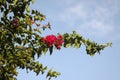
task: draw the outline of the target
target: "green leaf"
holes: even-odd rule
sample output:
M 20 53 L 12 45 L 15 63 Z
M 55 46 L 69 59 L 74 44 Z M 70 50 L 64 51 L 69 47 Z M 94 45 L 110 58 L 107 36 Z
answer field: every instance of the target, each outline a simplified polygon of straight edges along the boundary
M 49 49 L 50 55 L 52 55 L 53 50 L 53 46 L 50 46 Z
M 18 0 L 14 0 L 14 4 L 15 6 Z
M 32 0 L 32 3 L 34 3 L 34 0 Z
M 81 44 L 82 43 L 79 43 L 75 45 L 77 46 L 75 47 L 80 48 Z
M 21 38 L 15 38 L 15 41 L 19 44 L 21 44 L 22 43 Z
M 48 72 L 46 78 L 48 78 L 49 80 L 51 80 L 52 77 L 55 77 L 56 78 L 57 76 L 61 74 L 59 72 L 53 71 L 51 68 Z M 49 78 L 48 77 L 49 77 Z
M 41 33 L 40 29 L 37 29 L 37 33 L 38 31 L 41 35 Z
M 0 0 L 1 3 L 3 0 Z
M 37 58 L 38 56 L 38 58 L 42 55 L 42 51 L 40 47 L 38 50 Z
M 1 6 L 1 12 L 5 11 L 4 10 L 3 6 L 2 8 Z
M 38 20 L 38 16 L 34 16 L 34 19 L 37 20 Z
M 30 13 L 30 9 L 27 5 L 26 7 L 26 11 L 29 13 Z
M 73 31 L 73 36 L 76 36 L 76 31 Z

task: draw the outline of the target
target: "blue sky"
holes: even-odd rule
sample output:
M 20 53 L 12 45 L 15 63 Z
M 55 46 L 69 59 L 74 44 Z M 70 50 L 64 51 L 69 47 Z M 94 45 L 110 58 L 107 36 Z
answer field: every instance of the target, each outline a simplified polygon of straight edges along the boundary
M 40 59 L 36 60 L 39 61 L 49 68 L 52 68 L 57 71 L 61 72 L 61 75 L 56 78 L 51 79 L 54 80 L 120 80 L 120 52 L 119 54 L 120 46 L 120 26 L 119 28 L 120 22 L 120 0 L 59 0 L 61 1 L 55 0 L 35 0 L 35 3 L 30 7 L 36 9 L 45 14 L 47 18 L 45 22 L 50 22 L 52 26 L 52 30 L 46 30 L 46 31 L 42 33 L 45 35 L 49 34 L 66 33 L 66 32 L 70 33 L 74 30 L 86 38 L 88 38 L 101 44 L 108 42 L 112 42 L 113 43 L 112 47 L 109 47 L 102 51 L 100 55 L 97 54 L 93 57 L 87 55 L 84 47 L 83 45 L 80 49 L 70 48 L 62 48 L 59 52 L 58 50 L 54 50 L 52 57 L 51 55 L 50 57 L 48 53 L 45 57 L 44 54 Z M 25 70 L 19 70 L 18 80 L 47 80 L 44 75 L 40 76 L 42 75 L 37 76 L 32 72 L 31 72 L 27 74 Z

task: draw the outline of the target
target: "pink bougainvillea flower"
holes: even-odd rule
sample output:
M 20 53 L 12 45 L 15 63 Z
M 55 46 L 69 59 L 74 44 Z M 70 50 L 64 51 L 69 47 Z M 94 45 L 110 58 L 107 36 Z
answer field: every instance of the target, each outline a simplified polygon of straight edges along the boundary
M 13 19 L 14 27 L 15 28 L 17 29 L 19 27 L 18 24 L 18 20 L 16 18 L 14 21 Z
M 62 36 L 60 35 L 57 37 L 59 45 L 61 45 L 64 41 Z
M 51 46 L 55 43 L 57 39 L 55 35 L 49 35 L 47 36 L 46 37 L 46 43 L 49 45 L 47 46 Z
M 37 29 L 34 29 L 34 31 L 37 31 Z
M 56 37 L 55 35 L 49 35 L 44 38 L 41 38 L 42 41 L 50 47 L 51 46 L 56 45 L 54 46 L 58 49 L 60 49 L 62 44 L 64 41 L 63 37 L 60 35 Z
M 60 46 L 64 41 L 65 40 L 60 40 L 59 42 Z
M 14 25 L 14 28 L 18 29 L 16 28 L 20 27 L 18 25 Z
M 34 21 L 32 19 L 30 20 L 31 24 L 34 24 Z
M 42 38 L 44 37 L 41 38 L 42 42 L 46 43 L 46 38 Z
M 40 27 L 40 24 L 37 24 L 37 27 Z
M 63 39 L 62 35 L 60 35 L 56 37 L 59 39 Z
M 57 45 L 56 48 L 60 50 L 61 49 L 60 45 Z
M 14 24 L 18 24 L 18 20 L 16 19 L 14 20 L 13 21 Z

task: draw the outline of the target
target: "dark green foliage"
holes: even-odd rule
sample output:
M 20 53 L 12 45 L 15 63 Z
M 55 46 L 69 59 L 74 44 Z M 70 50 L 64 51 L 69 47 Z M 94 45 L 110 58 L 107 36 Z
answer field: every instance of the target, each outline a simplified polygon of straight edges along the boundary
M 91 56 L 95 54 L 96 52 L 100 54 L 100 51 L 104 49 L 105 47 L 113 45 L 111 44 L 113 43 L 108 43 L 101 45 L 99 45 L 99 44 L 89 40 L 88 38 L 88 40 L 83 38 L 80 34 L 76 34 L 76 33 L 74 30 L 72 34 L 65 33 L 67 34 L 63 34 L 64 40 L 64 47 L 67 47 L 65 48 L 69 47 L 73 47 L 80 48 L 80 47 L 83 43 L 86 47 L 87 54 L 91 55 Z
M 35 22 L 36 26 L 40 26 L 39 22 L 43 21 L 47 18 L 43 14 L 36 10 L 30 10 L 29 5 L 35 1 L 33 0 L 0 0 L 0 14 L 2 15 L 0 18 L 0 80 L 17 80 L 16 77 L 18 74 L 17 70 L 18 68 L 22 69 L 26 69 L 28 71 L 33 71 L 37 74 L 35 75 L 42 74 L 47 70 L 47 66 L 44 66 L 42 63 L 38 62 L 35 61 L 36 57 L 34 56 L 37 55 L 39 59 L 43 53 L 45 55 L 49 50 L 51 56 L 54 48 L 54 46 L 50 46 L 50 47 L 43 43 L 41 39 L 41 30 L 37 28 L 34 29 L 32 26 L 33 22 L 34 24 Z M 96 43 L 89 40 L 84 39 L 80 34 L 76 34 L 76 33 L 74 30 L 72 34 L 68 34 L 68 33 L 63 34 L 64 42 L 63 46 L 66 48 L 67 47 L 73 47 L 80 48 L 80 47 L 82 44 L 86 46 L 86 48 L 87 54 L 92 55 L 94 55 L 97 51 L 99 54 L 101 50 L 108 46 L 111 46 L 111 43 L 103 44 L 105 45 L 100 45 Z M 55 71 L 51 71 L 53 70 L 51 68 L 48 72 L 47 76 L 49 80 L 53 77 L 56 77 L 61 74 Z M 44 30 L 47 28 L 51 29 L 50 25 L 49 21 L 48 23 L 40 27 Z

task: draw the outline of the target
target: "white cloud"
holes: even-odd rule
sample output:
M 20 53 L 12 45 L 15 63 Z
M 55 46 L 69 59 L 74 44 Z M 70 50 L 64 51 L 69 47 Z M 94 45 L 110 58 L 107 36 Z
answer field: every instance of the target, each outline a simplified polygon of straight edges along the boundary
M 82 19 L 86 17 L 86 11 L 84 10 L 84 6 L 80 5 L 76 5 L 76 6 L 69 8 L 66 12 L 69 16 L 69 17 L 73 15 L 73 18 L 79 19 L 77 18 L 82 18 Z
M 108 24 L 104 23 L 101 21 L 94 20 L 90 22 L 91 28 L 96 29 L 94 30 L 101 32 L 99 31 L 103 32 L 107 32 L 108 31 L 109 32 L 113 30 L 113 26 L 111 26 Z
M 110 33 L 111 32 L 113 32 L 114 28 L 114 27 L 101 21 L 93 19 L 94 20 L 92 20 L 89 22 L 83 24 L 76 28 L 77 31 L 80 32 L 86 32 L 92 35 L 103 36 L 104 34 L 104 36 Z
M 82 18 L 83 19 L 85 19 L 86 15 L 86 11 L 85 13 L 84 8 L 82 5 L 75 5 L 77 6 L 67 8 L 63 11 L 65 12 L 60 13 L 60 15 L 58 16 L 60 20 L 66 23 L 70 22 L 72 24 L 68 24 L 70 25 L 75 23 L 75 21 Z
M 90 1 L 86 2 L 87 1 L 81 2 L 79 2 L 71 6 L 65 8 L 63 12 L 59 14 L 59 19 L 67 24 L 69 25 L 67 26 L 73 26 L 74 28 L 74 29 L 78 30 L 82 30 L 85 31 L 83 30 L 87 31 L 85 30 L 91 31 L 94 35 L 94 31 L 96 33 L 95 35 L 97 34 L 106 35 L 110 33 L 115 30 L 115 26 L 116 27 L 114 19 L 116 14 L 117 14 L 119 10 L 119 6 L 117 2 L 117 0 L 116 1 L 112 0 L 106 0 L 104 4 L 104 0 L 100 2 L 100 5 L 99 2 L 95 1 L 91 2 Z M 80 26 L 75 27 L 76 24 Z M 77 22 L 81 21 L 80 22 L 80 23 Z

